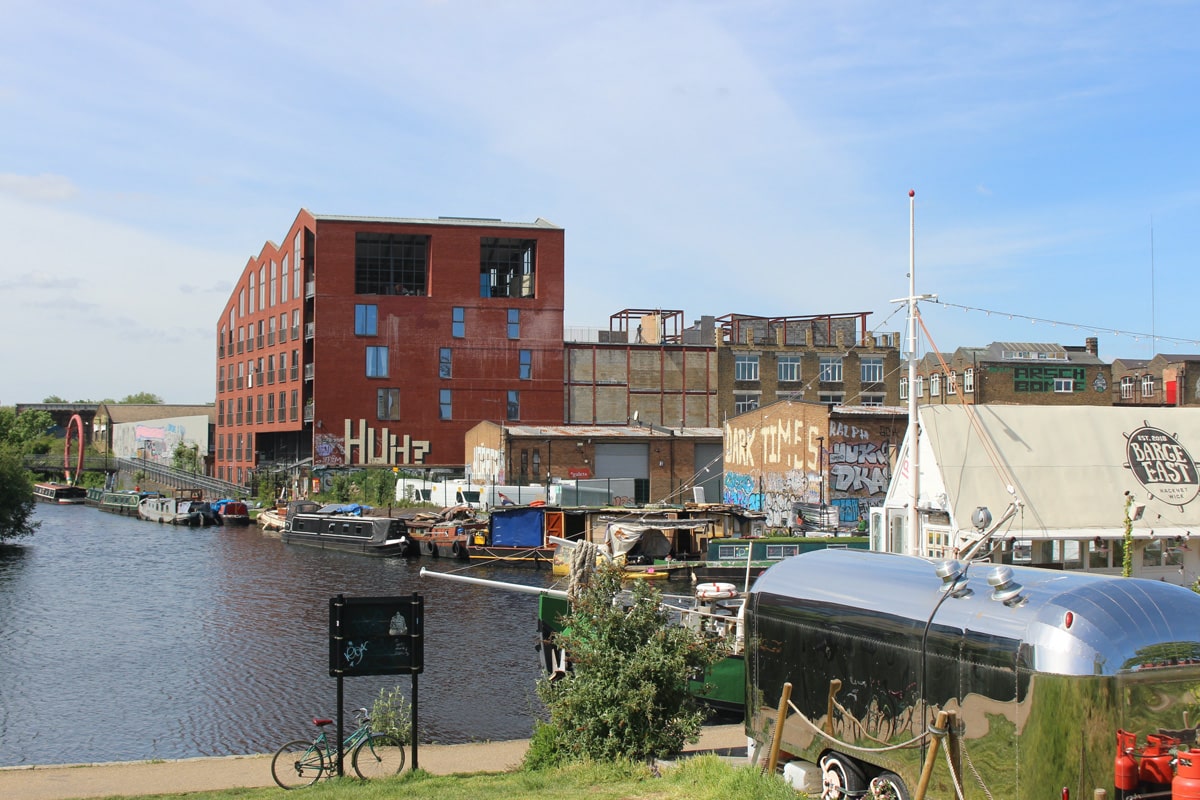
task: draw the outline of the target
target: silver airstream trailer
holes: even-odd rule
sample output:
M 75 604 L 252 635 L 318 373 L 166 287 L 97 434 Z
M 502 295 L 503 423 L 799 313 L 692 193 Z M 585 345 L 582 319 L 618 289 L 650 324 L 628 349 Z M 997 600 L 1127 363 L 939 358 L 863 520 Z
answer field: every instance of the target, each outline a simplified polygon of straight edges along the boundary
M 779 749 L 784 760 L 793 759 L 804 790 L 822 797 L 913 797 L 932 741 L 928 730 L 941 711 L 951 712 L 955 727 L 933 763 L 928 798 L 1090 798 L 1097 787 L 1107 789 L 1109 798 L 1154 791 L 1170 798 L 1170 750 L 1196 748 L 1196 727 L 1200 720 L 1200 594 L 1163 582 L 979 563 L 968 566 L 895 554 L 829 549 L 797 556 L 774 565 L 756 580 L 746 606 L 747 732 L 759 744 L 770 742 L 785 681 L 791 684 L 791 711 L 782 727 Z

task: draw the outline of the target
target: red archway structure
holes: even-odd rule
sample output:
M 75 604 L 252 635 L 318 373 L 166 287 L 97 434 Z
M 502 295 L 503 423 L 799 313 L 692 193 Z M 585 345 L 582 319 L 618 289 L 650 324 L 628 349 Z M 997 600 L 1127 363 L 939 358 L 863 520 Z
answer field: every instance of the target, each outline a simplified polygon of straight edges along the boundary
M 83 424 L 81 417 L 77 413 L 71 417 L 66 430 L 64 449 L 64 469 L 66 481 L 73 486 L 83 471 L 84 455 L 84 447 Z M 72 477 L 71 464 L 71 446 L 73 438 L 77 445 L 74 478 Z

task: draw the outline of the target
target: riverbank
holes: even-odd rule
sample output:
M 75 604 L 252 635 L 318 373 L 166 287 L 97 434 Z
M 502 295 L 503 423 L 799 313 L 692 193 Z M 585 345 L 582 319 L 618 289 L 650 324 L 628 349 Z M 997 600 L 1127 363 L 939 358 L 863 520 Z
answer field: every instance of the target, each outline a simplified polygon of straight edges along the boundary
M 274 786 L 270 772 L 271 754 L 159 761 L 0 768 L 0 797 L 18 800 L 70 800 L 121 795 L 132 796 Z M 418 751 L 419 768 L 438 775 L 461 773 L 506 771 L 520 765 L 530 741 L 524 740 L 447 745 L 422 745 Z M 698 743 L 687 747 L 685 753 L 715 752 L 724 755 L 745 757 L 746 741 L 743 725 L 705 726 Z

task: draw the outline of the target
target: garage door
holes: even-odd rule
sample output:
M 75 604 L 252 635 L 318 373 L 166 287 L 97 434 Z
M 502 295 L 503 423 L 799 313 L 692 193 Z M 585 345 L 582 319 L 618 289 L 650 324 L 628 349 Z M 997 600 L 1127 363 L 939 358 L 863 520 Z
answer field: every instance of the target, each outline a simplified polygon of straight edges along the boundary
M 644 443 L 634 444 L 597 443 L 595 447 L 595 477 L 600 478 L 649 478 L 649 444 Z

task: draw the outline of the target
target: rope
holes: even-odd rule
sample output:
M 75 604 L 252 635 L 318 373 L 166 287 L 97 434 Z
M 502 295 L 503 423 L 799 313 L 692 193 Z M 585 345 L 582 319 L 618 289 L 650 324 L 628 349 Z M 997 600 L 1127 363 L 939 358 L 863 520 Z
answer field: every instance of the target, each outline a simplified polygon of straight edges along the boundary
M 983 780 L 981 775 L 975 767 L 971 758 L 960 738 L 960 750 L 977 782 L 979 786 L 989 800 L 993 800 L 993 797 Z
M 569 568 L 569 574 L 568 593 L 571 598 L 576 598 L 589 583 L 591 576 L 594 572 L 597 558 L 600 552 L 599 548 L 594 542 L 581 542 L 572 550 Z
M 836 745 L 839 749 L 854 750 L 865 753 L 884 752 L 908 748 L 918 743 L 929 735 L 927 731 L 905 742 L 889 745 L 870 735 L 854 715 L 849 713 L 835 700 L 834 704 L 837 709 L 854 721 L 864 736 L 884 746 L 873 748 L 854 745 L 836 738 L 823 730 L 807 717 L 789 700 L 788 707 L 806 724 L 822 738 Z

